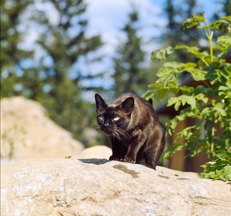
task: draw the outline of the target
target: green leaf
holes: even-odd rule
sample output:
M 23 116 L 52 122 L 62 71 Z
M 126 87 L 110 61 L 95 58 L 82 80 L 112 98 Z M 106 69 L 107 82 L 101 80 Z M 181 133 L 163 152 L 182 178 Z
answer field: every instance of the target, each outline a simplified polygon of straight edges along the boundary
M 205 77 L 206 73 L 206 71 L 199 69 L 196 68 L 197 65 L 194 63 L 189 62 L 191 63 L 186 63 L 185 66 L 185 71 L 189 72 L 192 76 L 195 81 L 202 81 L 206 79 Z
M 217 46 L 217 45 L 213 47 L 215 51 L 216 50 L 220 50 L 222 51 L 226 50 L 226 48 L 222 46 Z
M 65 159 L 71 159 L 72 156 L 65 156 Z
M 154 98 L 155 94 L 155 91 L 153 90 L 149 90 L 143 94 L 142 97 L 148 100 L 148 99 L 153 98 Z
M 178 86 L 178 89 L 181 90 L 182 94 L 187 94 L 185 95 L 190 94 L 191 94 L 193 90 L 193 88 L 188 86 Z
M 220 30 L 222 32 L 231 32 L 231 16 L 225 16 L 227 17 L 223 17 L 218 20 L 217 20 L 210 25 L 210 29 L 214 31 L 215 30 Z
M 177 112 L 178 111 L 181 104 L 181 102 L 179 101 L 177 101 L 174 106 L 174 108 Z
M 200 93 L 194 97 L 198 100 L 204 101 L 202 102 L 206 103 L 208 102 L 208 97 L 207 97 L 202 93 Z
M 180 62 L 168 62 L 164 64 L 164 67 L 171 68 L 173 68 L 176 72 L 180 73 L 178 72 L 183 72 L 185 69 L 185 64 Z
M 179 99 L 176 97 L 172 97 L 168 99 L 168 101 L 167 106 L 171 106 L 176 103 Z
M 162 99 L 165 97 L 168 91 L 167 89 L 158 89 L 157 92 L 159 98 Z
M 168 47 L 154 51 L 155 52 L 152 52 L 151 56 L 151 60 L 154 61 L 157 59 L 161 59 L 160 60 L 164 59 L 164 60 L 171 54 L 176 50 L 172 47 L 170 46 L 168 46 Z
M 214 105 L 213 109 L 219 113 L 220 113 L 221 116 L 226 116 L 227 115 L 225 110 L 223 109 L 224 105 L 225 104 L 219 103 L 218 103 Z
M 209 116 L 211 112 L 211 108 L 207 107 L 203 109 L 200 114 L 202 116 L 202 120 L 204 118 L 205 120 L 206 116 Z
M 177 125 L 177 121 L 178 123 L 177 119 L 174 118 L 174 120 L 173 118 L 169 125 L 171 129 L 175 129 Z
M 172 76 L 182 72 L 185 70 L 185 67 L 183 63 L 177 62 L 167 62 L 167 64 L 166 62 L 162 68 L 158 70 L 157 75 L 158 77 L 162 77 L 167 75 L 168 76 Z
M 175 62 L 167 62 L 169 63 L 165 63 L 163 67 L 158 70 L 157 75 L 159 78 L 157 82 L 159 83 L 163 83 L 165 85 L 163 86 L 168 86 L 168 83 L 172 82 L 176 82 L 177 77 L 177 73 L 178 74 L 184 71 L 184 65 L 183 63 Z
M 231 166 L 229 165 L 228 165 L 224 167 L 223 175 L 225 176 L 225 181 L 226 179 L 231 181 Z
M 168 101 L 167 106 L 173 106 L 171 105 L 175 104 L 174 107 L 176 111 L 178 111 L 181 104 L 184 106 L 186 103 L 190 105 L 192 110 L 193 109 L 196 107 L 196 100 L 193 96 L 181 95 L 182 96 L 174 97 L 170 98 Z
M 181 115 L 179 115 L 175 117 L 177 120 L 182 121 L 186 118 L 185 117 Z
M 186 28 L 191 28 L 195 26 L 197 26 L 202 22 L 204 22 L 204 15 L 202 14 L 199 16 L 197 16 L 193 14 L 192 17 L 193 18 L 189 18 L 184 21 L 183 26 Z
M 217 43 L 218 43 L 222 45 L 222 47 L 225 47 L 227 49 L 231 47 L 231 37 L 226 35 L 224 35 L 219 37 L 218 36 Z
M 156 89 L 156 92 L 159 98 L 161 99 L 165 97 L 168 91 L 168 88 L 159 83 L 156 83 L 152 84 L 147 87 Z M 142 96 L 148 99 L 152 97 L 154 97 L 155 93 L 154 94 L 154 90 L 150 90 L 148 91 Z
M 220 91 L 228 91 L 229 90 L 230 92 L 231 89 L 227 86 L 221 86 L 217 89 Z
M 163 84 L 159 83 L 156 83 L 148 85 L 149 89 L 150 88 L 160 89 L 165 88 Z
M 208 57 L 208 53 L 206 52 L 201 52 L 200 53 L 199 48 L 195 47 L 190 47 L 186 45 L 179 45 L 175 47 L 176 50 L 181 49 L 185 49 L 189 52 L 191 53 L 196 57 L 200 59 L 202 59 L 206 57 L 207 55 Z
M 179 91 L 181 87 L 179 87 L 179 85 L 174 82 L 169 82 L 168 85 L 169 91 L 176 95 Z
M 187 96 L 187 102 L 191 107 L 191 109 L 194 109 L 196 106 L 196 99 L 192 96 Z

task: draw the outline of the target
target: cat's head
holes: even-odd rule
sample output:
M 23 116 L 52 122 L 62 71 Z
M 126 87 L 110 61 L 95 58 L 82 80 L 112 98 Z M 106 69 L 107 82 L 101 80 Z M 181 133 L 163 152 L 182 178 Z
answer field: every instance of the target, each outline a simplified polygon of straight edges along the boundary
M 133 97 L 129 97 L 124 100 L 121 104 L 117 105 L 111 104 L 113 105 L 107 105 L 106 103 L 100 95 L 96 94 L 95 97 L 96 104 L 97 120 L 99 126 L 101 130 L 105 133 L 109 135 L 113 135 L 119 138 L 123 137 L 126 138 L 126 128 L 128 127 L 133 109 L 134 107 L 134 99 Z

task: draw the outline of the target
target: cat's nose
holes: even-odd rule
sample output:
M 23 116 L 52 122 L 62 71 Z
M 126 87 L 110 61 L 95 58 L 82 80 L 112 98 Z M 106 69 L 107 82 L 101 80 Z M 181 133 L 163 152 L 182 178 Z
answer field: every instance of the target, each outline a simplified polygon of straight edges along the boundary
M 105 127 L 109 127 L 110 123 L 109 125 L 109 122 L 105 122 L 104 125 Z

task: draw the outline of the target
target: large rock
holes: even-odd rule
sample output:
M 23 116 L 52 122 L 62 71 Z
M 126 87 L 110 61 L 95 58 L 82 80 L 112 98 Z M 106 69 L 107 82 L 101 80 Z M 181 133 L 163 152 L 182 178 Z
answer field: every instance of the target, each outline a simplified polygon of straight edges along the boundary
M 1 159 L 9 159 L 7 158 L 15 159 L 36 158 L 49 157 L 54 157 L 77 156 L 83 149 L 83 145 L 79 142 L 73 139 L 70 133 L 59 126 L 49 119 L 46 115 L 45 109 L 37 102 L 20 97 L 15 97 L 11 98 L 6 98 L 1 100 Z
M 112 151 L 109 147 L 102 145 L 98 145 L 96 146 L 90 147 L 83 150 L 78 156 L 79 159 L 95 158 L 99 158 L 110 159 L 108 158 L 112 155 Z
M 150 216 L 158 215 L 169 216 L 209 216 L 214 215 L 230 216 L 231 210 L 231 198 L 230 185 L 220 181 L 215 181 L 198 178 L 195 174 L 176 171 L 165 168 L 157 167 L 157 172 L 144 166 L 100 159 L 37 159 L 33 160 L 22 160 L 6 163 L 2 165 L 1 176 L 1 216 L 15 215 L 26 216 L 40 216 L 44 215 L 55 216 L 61 215 L 68 216 L 91 216 L 95 215 L 112 216 L 141 216 L 145 215 Z

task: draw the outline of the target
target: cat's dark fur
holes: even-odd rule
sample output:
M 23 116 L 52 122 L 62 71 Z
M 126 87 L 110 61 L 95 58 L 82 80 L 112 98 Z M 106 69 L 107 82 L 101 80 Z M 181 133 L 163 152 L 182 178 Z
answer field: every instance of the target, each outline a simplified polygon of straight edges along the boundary
M 108 160 L 120 160 L 132 163 L 139 163 L 143 158 L 145 161 L 147 166 L 154 169 L 163 151 L 165 143 L 165 127 L 160 122 L 155 111 L 151 105 L 152 101 L 148 101 L 131 93 L 127 93 L 120 95 L 111 105 L 107 105 L 100 95 L 96 94 L 95 96 L 97 117 L 97 121 L 99 126 L 102 131 L 110 136 L 112 151 L 112 155 Z

